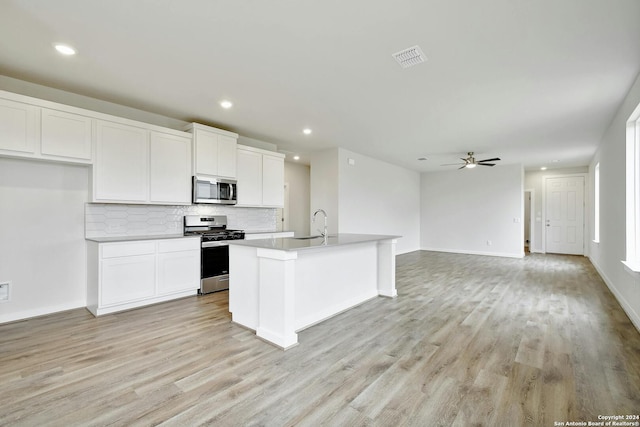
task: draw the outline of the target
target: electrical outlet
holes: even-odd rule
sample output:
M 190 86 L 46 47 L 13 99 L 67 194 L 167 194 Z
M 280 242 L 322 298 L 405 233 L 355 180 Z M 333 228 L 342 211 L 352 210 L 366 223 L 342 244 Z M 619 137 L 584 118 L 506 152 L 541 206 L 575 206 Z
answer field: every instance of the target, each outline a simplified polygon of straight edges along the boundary
M 9 301 L 10 297 L 10 282 L 2 282 L 4 283 L 0 283 L 0 302 L 2 302 Z

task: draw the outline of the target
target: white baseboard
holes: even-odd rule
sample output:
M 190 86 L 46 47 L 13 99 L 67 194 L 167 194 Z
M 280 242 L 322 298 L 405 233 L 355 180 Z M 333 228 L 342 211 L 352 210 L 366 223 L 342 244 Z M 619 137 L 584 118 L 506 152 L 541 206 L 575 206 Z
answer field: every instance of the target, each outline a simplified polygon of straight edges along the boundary
M 68 303 L 55 306 L 45 307 L 34 309 L 19 311 L 18 312 L 0 315 L 0 324 L 5 323 L 29 319 L 29 318 L 41 316 L 74 309 L 86 307 L 86 301 L 83 300 L 72 303 Z
M 592 258 L 588 257 L 590 261 L 605 283 L 614 296 L 625 312 L 630 319 L 635 328 L 640 332 L 640 316 L 617 289 L 611 280 L 607 276 L 604 272 L 600 267 Z
M 524 251 L 517 253 L 488 252 L 480 251 L 456 250 L 451 249 L 435 248 L 421 248 L 421 250 L 439 252 L 452 253 L 473 255 L 492 256 L 496 257 L 519 258 L 523 258 L 525 255 Z

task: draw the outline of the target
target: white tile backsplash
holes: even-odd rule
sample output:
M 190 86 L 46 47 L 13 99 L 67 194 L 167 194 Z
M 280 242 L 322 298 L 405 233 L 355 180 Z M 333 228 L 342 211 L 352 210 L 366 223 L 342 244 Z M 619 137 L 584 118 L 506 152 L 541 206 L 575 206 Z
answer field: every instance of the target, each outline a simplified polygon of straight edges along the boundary
M 145 205 L 100 204 L 87 203 L 85 207 L 85 234 L 86 238 L 146 235 L 160 235 L 182 233 L 183 229 L 183 216 L 188 215 L 227 215 L 229 229 L 241 229 L 249 232 L 268 231 L 275 231 L 277 222 L 277 210 L 272 208 L 248 208 L 210 205 L 172 206 Z

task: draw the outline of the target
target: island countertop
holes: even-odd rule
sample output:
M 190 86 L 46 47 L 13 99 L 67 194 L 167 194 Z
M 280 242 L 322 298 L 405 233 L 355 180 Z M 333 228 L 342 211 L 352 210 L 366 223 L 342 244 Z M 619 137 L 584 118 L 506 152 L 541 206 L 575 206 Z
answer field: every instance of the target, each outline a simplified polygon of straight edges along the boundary
M 377 296 L 394 298 L 398 295 L 395 285 L 395 249 L 399 235 L 352 234 L 340 233 L 328 237 L 325 245 L 324 238 L 277 238 L 253 240 L 229 240 L 229 310 L 232 315 L 232 321 L 255 331 L 257 336 L 285 350 L 298 344 L 298 332 Z
M 320 249 L 325 249 L 334 247 L 361 243 L 397 239 L 402 236 L 390 235 L 356 234 L 342 233 L 335 235 L 329 235 L 325 242 L 322 237 L 310 238 L 300 238 L 292 237 L 251 240 L 231 240 L 228 244 L 252 247 L 263 249 L 270 249 L 286 251 L 294 251 Z

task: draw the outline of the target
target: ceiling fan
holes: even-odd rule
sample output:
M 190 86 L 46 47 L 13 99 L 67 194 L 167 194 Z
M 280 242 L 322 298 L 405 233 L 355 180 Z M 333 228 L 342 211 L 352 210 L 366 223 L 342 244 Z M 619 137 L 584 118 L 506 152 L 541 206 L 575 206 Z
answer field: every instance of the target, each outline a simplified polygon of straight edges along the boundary
M 465 163 L 444 164 L 440 166 L 450 166 L 457 165 L 455 166 L 462 165 L 459 169 L 468 168 L 473 168 L 478 165 L 485 166 L 495 166 L 495 163 L 491 163 L 489 162 L 499 161 L 502 159 L 498 158 L 493 158 L 481 160 L 476 160 L 473 156 L 474 152 L 468 152 L 468 158 L 460 158 Z

